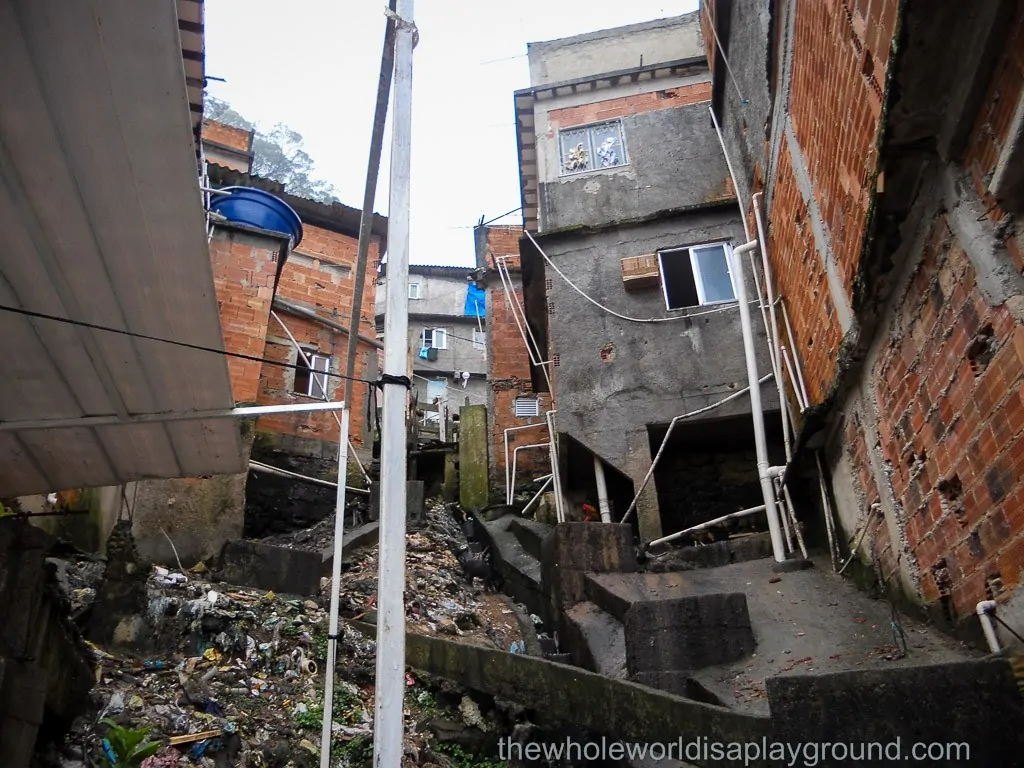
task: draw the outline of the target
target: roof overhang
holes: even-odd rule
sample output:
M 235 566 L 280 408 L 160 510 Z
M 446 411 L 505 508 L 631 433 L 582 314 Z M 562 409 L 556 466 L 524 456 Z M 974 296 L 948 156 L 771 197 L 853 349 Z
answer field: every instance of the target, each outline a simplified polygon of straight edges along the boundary
M 119 0 L 68 3 L 61 0 L 0 0 L 0 199 L 0 305 L 116 329 L 116 333 L 3 311 L 0 359 L 0 497 L 114 484 L 135 480 L 242 472 L 246 464 L 238 423 L 219 416 L 234 407 L 226 359 L 221 354 L 125 335 L 140 334 L 223 351 L 223 344 L 196 164 L 196 99 L 201 97 L 201 18 L 179 19 L 177 8 L 201 12 L 201 4 L 185 0 L 176 4 Z
M 539 102 L 581 93 L 595 93 L 595 100 L 600 100 L 600 91 L 612 89 L 620 85 L 658 80 L 691 74 L 695 71 L 707 69 L 704 55 L 673 61 L 635 67 L 629 69 L 597 74 L 584 78 L 532 87 L 516 91 L 514 97 L 517 144 L 519 162 L 521 197 L 524 227 L 536 233 L 538 226 L 539 200 L 539 174 L 535 117 L 535 104 Z

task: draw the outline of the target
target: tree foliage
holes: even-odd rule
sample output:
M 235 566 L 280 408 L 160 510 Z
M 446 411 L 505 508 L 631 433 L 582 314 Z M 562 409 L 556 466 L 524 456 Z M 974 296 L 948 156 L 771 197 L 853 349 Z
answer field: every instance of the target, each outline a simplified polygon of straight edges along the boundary
M 324 203 L 338 202 L 336 189 L 328 182 L 311 178 L 315 162 L 305 150 L 303 136 L 280 122 L 268 131 L 259 130 L 255 124 L 247 120 L 226 102 L 207 95 L 204 101 L 204 112 L 206 117 L 244 130 L 256 130 L 253 145 L 254 160 L 252 170 L 254 174 L 285 184 L 287 193 Z

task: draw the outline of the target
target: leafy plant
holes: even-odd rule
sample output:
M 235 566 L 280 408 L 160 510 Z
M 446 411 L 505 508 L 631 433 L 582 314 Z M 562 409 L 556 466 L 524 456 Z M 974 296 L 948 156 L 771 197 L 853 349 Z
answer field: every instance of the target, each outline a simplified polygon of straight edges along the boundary
M 332 749 L 332 757 L 340 758 L 342 766 L 346 768 L 370 768 L 373 760 L 373 744 L 370 738 L 363 736 L 358 736 L 339 745 Z
M 480 757 L 466 750 L 458 744 L 452 743 L 438 743 L 435 748 L 439 751 L 449 756 L 452 760 L 457 768 L 508 768 L 507 763 L 503 761 Z
M 315 730 L 321 728 L 323 720 L 323 709 L 319 706 L 308 707 L 307 712 L 301 712 L 294 715 L 294 720 L 301 728 L 309 730 Z
M 154 755 L 162 747 L 161 743 L 148 740 L 147 735 L 150 728 L 127 729 L 120 725 L 110 718 L 104 718 L 100 722 L 108 726 L 106 737 L 116 762 L 111 761 L 111 768 L 138 768 L 146 758 Z M 107 760 L 112 760 L 109 754 Z

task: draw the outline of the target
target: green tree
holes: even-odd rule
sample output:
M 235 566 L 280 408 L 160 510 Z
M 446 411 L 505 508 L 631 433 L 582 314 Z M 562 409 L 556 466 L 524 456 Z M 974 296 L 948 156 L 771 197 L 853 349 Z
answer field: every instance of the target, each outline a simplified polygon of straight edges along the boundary
M 259 130 L 255 124 L 246 119 L 225 101 L 207 95 L 204 101 L 204 112 L 206 117 L 245 130 L 256 130 L 253 145 L 253 174 L 285 184 L 287 193 L 324 203 L 338 202 L 337 190 L 328 182 L 311 178 L 314 166 L 313 158 L 305 151 L 303 136 L 281 122 L 268 131 Z

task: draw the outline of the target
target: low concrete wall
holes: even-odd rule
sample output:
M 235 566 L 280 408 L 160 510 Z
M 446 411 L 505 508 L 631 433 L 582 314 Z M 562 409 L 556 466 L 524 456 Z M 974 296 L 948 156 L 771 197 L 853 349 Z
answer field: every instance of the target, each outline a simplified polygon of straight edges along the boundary
M 577 668 L 519 654 L 513 654 L 421 635 L 408 633 L 406 637 L 406 663 L 413 668 L 483 692 L 528 706 L 537 718 L 557 724 L 574 726 L 618 740 L 642 743 L 686 743 L 702 739 L 724 743 L 756 741 L 771 737 L 771 723 L 768 719 L 737 713 L 721 707 L 700 703 L 624 681 L 619 681 Z M 696 765 L 714 765 L 715 761 L 689 760 Z M 765 760 L 752 760 L 750 766 L 769 765 Z
M 777 740 L 791 742 L 839 742 L 857 746 L 877 742 L 883 745 L 899 740 L 903 752 L 897 760 L 888 759 L 857 761 L 857 765 L 870 766 L 892 765 L 913 758 L 908 755 L 915 743 L 942 745 L 967 743 L 971 752 L 936 757 L 938 751 L 917 762 L 934 766 L 959 765 L 1002 766 L 1019 765 L 1024 751 L 1024 707 L 1007 660 L 993 659 L 949 664 L 849 672 L 826 675 L 769 677 L 766 684 Z M 825 760 L 815 763 L 820 766 L 849 766 L 851 761 Z

